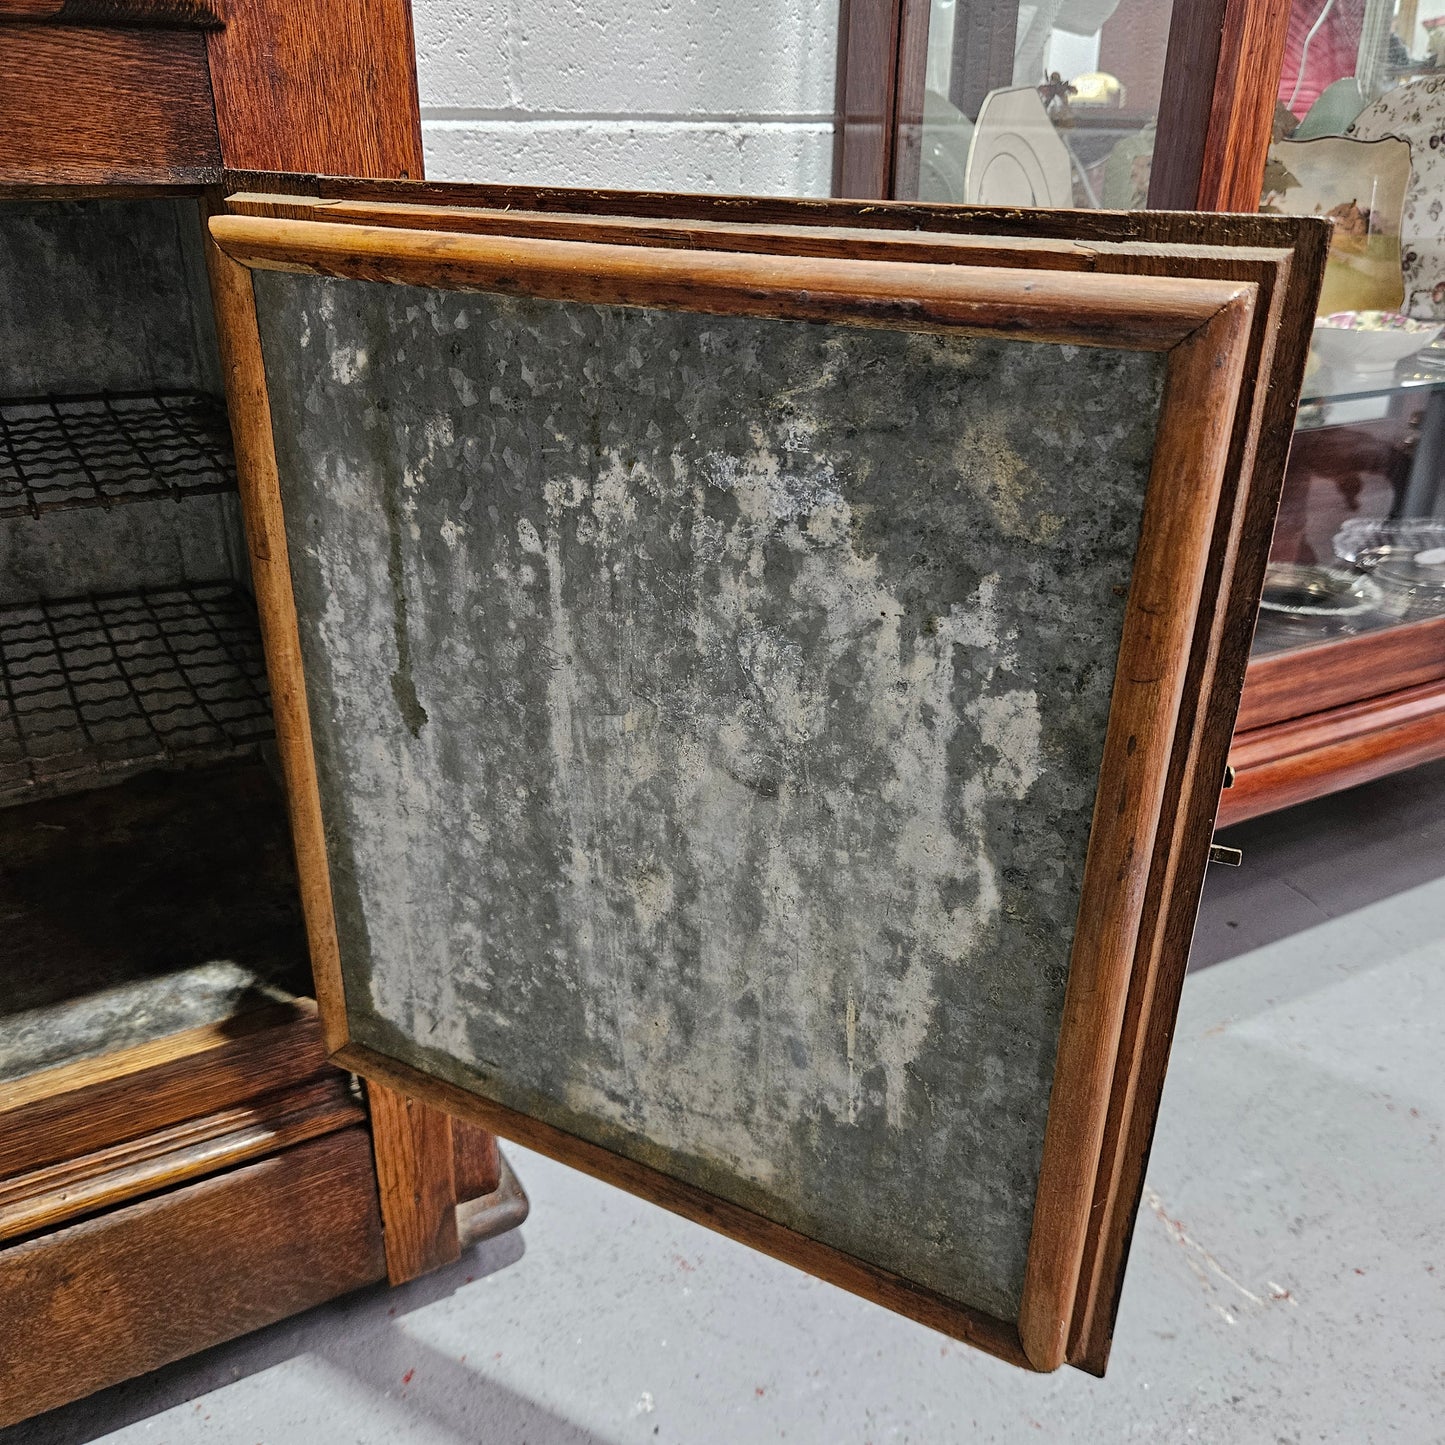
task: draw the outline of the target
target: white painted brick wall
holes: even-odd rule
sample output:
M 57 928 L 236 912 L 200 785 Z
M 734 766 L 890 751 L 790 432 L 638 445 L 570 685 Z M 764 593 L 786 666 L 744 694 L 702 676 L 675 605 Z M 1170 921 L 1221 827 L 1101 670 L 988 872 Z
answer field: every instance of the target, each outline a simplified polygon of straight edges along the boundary
M 427 173 L 432 179 L 589 185 L 739 193 L 828 195 L 831 178 L 839 0 L 413 0 Z

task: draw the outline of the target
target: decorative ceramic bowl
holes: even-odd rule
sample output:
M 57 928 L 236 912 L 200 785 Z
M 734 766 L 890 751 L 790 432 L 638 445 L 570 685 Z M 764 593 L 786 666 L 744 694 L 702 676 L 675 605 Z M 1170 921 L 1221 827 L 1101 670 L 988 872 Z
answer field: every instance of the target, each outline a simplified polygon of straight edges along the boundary
M 1321 314 L 1354 309 L 1400 310 L 1408 295 L 1402 275 L 1401 215 L 1411 174 L 1411 147 L 1404 141 L 1390 136 L 1369 141 L 1333 136 L 1311 140 L 1278 142 L 1270 148 L 1263 209 L 1284 214 L 1325 216 L 1335 221 L 1319 308 Z
M 1390 611 L 1396 614 L 1435 615 L 1445 611 L 1445 519 L 1376 520 L 1353 518 L 1345 522 L 1333 540 L 1335 555 L 1370 575 L 1383 594 Z
M 1336 369 L 1360 373 L 1385 372 L 1433 342 L 1444 328 L 1438 323 L 1416 320 L 1398 313 L 1375 311 L 1347 311 L 1334 313 L 1316 320 L 1313 335 L 1313 349 L 1324 364 Z

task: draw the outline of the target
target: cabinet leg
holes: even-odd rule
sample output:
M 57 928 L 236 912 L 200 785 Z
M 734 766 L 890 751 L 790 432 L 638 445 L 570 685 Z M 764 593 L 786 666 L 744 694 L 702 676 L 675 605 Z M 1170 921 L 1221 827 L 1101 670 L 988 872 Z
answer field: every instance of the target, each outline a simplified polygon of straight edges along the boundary
M 381 1208 L 388 1276 L 392 1284 L 402 1283 L 458 1258 L 462 1248 L 515 1228 L 524 1221 L 530 1208 L 526 1193 L 501 1154 L 495 1136 L 378 1083 L 367 1081 L 373 1145 Z
M 388 1277 L 395 1286 L 459 1258 L 460 1246 L 456 1217 L 457 1195 L 453 1120 L 447 1115 L 380 1084 L 368 1080 L 366 1087 L 370 1106 L 373 1145 L 379 1189 Z
M 498 1189 L 501 1175 L 501 1158 L 496 1137 L 480 1127 L 453 1117 L 452 1126 L 456 1196 L 458 1203 L 494 1193 Z

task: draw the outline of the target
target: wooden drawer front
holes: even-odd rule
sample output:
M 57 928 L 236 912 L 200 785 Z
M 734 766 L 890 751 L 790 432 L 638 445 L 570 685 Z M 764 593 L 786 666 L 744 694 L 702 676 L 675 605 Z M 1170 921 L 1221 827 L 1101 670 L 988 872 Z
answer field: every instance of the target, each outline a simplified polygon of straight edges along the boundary
M 78 1157 L 317 1079 L 336 1077 L 325 1060 L 316 1019 L 308 1004 L 298 1004 L 242 1016 L 225 1024 L 209 1025 L 98 1058 L 59 1067 L 0 1086 L 0 1180 Z
M 0 45 L 0 94 L 7 98 L 0 110 L 0 184 L 57 184 L 88 185 L 210 182 L 219 178 L 220 159 L 204 32 L 197 30 L 115 29 L 38 25 L 4 25 Z
M 1224 827 L 1445 756 L 1445 683 L 1436 682 L 1236 735 L 1230 756 L 1235 772 L 1235 785 L 1222 793 L 1217 826 Z
M 366 1120 L 366 1112 L 341 1073 L 335 1072 L 288 1089 L 74 1158 L 0 1180 L 0 1241 L 17 1240 L 185 1183 L 223 1171 Z
M 250 1331 L 385 1276 L 385 1262 L 368 1131 L 357 1125 L 268 1159 L 0 1251 L 0 1426 L 8 1425 Z

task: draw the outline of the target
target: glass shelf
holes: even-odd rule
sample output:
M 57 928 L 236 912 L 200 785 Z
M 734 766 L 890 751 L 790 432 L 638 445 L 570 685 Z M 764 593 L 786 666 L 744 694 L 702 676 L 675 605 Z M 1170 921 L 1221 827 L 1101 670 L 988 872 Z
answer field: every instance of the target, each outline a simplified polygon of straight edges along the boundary
M 1436 518 L 1445 515 L 1445 350 L 1436 346 L 1384 373 L 1359 373 L 1321 367 L 1305 384 L 1292 447 L 1252 653 L 1256 659 L 1309 652 L 1362 637 L 1394 633 L 1440 615 L 1440 599 L 1432 595 L 1404 605 L 1381 594 L 1372 605 L 1368 568 L 1361 570 L 1336 553 L 1337 538 L 1345 524 L 1360 519 Z M 1353 611 L 1338 590 L 1353 584 L 1366 604 Z M 1292 593 L 1318 592 L 1316 603 L 1302 598 L 1296 611 Z M 1289 607 L 1268 605 L 1272 587 Z M 1300 662 L 1314 667 L 1322 664 L 1317 656 Z
M 1404 373 L 1357 373 L 1327 372 L 1322 372 L 1305 380 L 1300 407 L 1317 406 L 1379 398 L 1394 398 L 1408 393 L 1437 391 L 1445 388 L 1445 371 L 1433 376 Z

